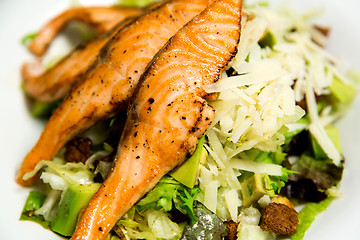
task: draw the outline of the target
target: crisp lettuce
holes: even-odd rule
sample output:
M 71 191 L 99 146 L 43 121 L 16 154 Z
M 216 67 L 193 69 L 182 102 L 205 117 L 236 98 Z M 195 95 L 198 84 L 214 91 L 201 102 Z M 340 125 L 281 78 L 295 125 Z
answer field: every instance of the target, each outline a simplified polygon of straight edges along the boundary
M 304 238 L 305 233 L 315 219 L 317 215 L 327 209 L 327 208 L 332 202 L 335 198 L 333 197 L 328 197 L 328 198 L 319 203 L 309 203 L 300 211 L 298 216 L 299 220 L 299 224 L 296 233 L 290 237 L 293 240 L 300 240 Z
M 61 161 L 42 161 L 45 168 L 46 165 L 45 171 L 42 173 L 40 178 L 46 183 L 49 183 L 53 189 L 65 191 L 69 185 L 76 184 L 87 184 L 94 183 L 94 173 L 89 170 L 83 163 L 73 163 L 69 162 L 65 163 Z
M 137 212 L 135 207 L 132 207 L 118 222 L 114 228 L 114 232 L 122 239 L 145 239 L 149 240 L 164 239 L 179 239 L 182 233 L 183 229 L 183 224 L 178 224 L 172 221 L 169 216 L 163 209 L 157 210 L 150 208 L 146 210 L 140 214 Z
M 152 208 L 158 210 L 162 209 L 167 212 L 172 210 L 174 208 L 187 215 L 193 223 L 196 222 L 196 218 L 192 208 L 196 195 L 201 191 L 197 188 L 190 189 L 180 183 L 171 177 L 172 176 L 165 175 L 159 182 L 146 196 L 137 203 L 136 208 L 141 214 L 145 210 Z
M 179 226 L 179 225 L 169 219 L 168 215 L 163 211 L 158 211 L 154 209 L 148 209 L 145 213 L 144 215 L 149 227 L 154 234 L 156 238 L 165 239 L 169 239 L 178 238 L 182 235 L 182 231 Z
M 180 184 L 180 183 L 175 180 L 171 177 L 165 176 L 159 182 L 144 198 L 139 201 L 136 207 L 139 212 L 142 212 L 147 209 L 152 208 L 159 210 L 160 209 L 164 209 L 165 211 L 169 211 L 173 208 L 173 203 L 177 196 L 179 191 L 180 190 L 184 189 Z

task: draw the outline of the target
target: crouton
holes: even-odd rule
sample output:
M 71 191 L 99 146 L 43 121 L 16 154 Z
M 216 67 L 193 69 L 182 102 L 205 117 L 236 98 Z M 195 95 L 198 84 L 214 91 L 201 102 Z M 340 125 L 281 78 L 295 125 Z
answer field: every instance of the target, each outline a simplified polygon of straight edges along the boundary
M 298 219 L 298 213 L 293 209 L 284 204 L 278 203 L 270 203 L 264 210 L 260 221 L 260 225 L 261 229 L 265 231 L 272 232 L 279 235 L 291 235 L 295 233 L 299 222 Z

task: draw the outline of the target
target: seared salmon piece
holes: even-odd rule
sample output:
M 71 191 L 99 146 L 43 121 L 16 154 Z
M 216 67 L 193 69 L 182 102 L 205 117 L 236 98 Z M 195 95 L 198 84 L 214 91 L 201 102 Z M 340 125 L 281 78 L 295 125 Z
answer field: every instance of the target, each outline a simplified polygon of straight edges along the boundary
M 101 35 L 85 44 L 78 47 L 54 66 L 46 71 L 39 61 L 24 63 L 21 70 L 23 85 L 26 94 L 35 99 L 44 102 L 54 102 L 63 99 L 75 84 L 80 81 L 88 69 L 97 61 L 97 57 L 101 49 L 116 33 L 119 30 L 132 20 L 131 16 L 116 25 L 113 29 L 106 33 Z
M 22 185 L 31 185 L 36 176 L 30 179 L 24 180 L 23 177 L 25 173 L 32 171 L 37 163 L 42 160 L 49 160 L 72 138 L 101 120 L 110 118 L 126 108 L 141 75 L 153 57 L 170 38 L 185 24 L 207 7 L 208 0 L 172 0 L 161 4 L 142 15 L 116 33 L 114 37 L 102 48 L 97 61 L 84 77 L 79 84 L 75 86 L 50 118 L 36 144 L 24 159 L 17 176 L 17 182 Z
M 110 7 L 74 7 L 76 8 L 71 8 L 63 12 L 56 17 L 51 20 L 45 25 L 39 31 L 34 39 L 29 46 L 29 50 L 35 55 L 40 56 L 44 55 L 51 43 L 60 31 L 70 22 L 74 20 L 80 21 L 86 23 L 94 29 L 96 33 L 101 34 L 106 32 L 110 30 L 117 24 L 121 21 L 126 18 L 140 13 L 141 9 L 132 8 Z
M 187 154 L 192 153 L 196 147 L 199 137 L 204 134 L 214 117 L 214 111 L 207 103 L 204 98 L 206 94 L 202 86 L 218 80 L 221 72 L 227 65 L 236 52 L 240 34 L 241 0 L 215 0 L 199 15 L 181 29 L 162 49 L 155 57 L 142 77 L 131 101 L 125 126 L 117 151 L 115 163 L 108 177 L 91 200 L 80 221 L 71 239 L 76 240 L 105 239 L 117 221 L 168 172 L 183 162 Z

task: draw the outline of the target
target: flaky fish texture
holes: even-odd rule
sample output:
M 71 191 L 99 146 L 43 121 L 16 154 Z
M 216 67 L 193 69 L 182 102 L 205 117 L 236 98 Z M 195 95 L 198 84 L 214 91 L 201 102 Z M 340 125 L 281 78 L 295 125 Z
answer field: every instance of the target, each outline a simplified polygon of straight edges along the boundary
M 125 26 L 114 35 L 103 47 L 97 61 L 86 74 L 79 84 L 75 86 L 50 118 L 36 144 L 27 155 L 21 165 L 17 175 L 17 182 L 23 186 L 31 185 L 37 176 L 24 180 L 23 176 L 34 169 L 37 163 L 43 160 L 50 160 L 70 139 L 94 125 L 98 121 L 110 118 L 127 107 L 130 98 L 133 94 L 140 77 L 153 57 L 170 38 L 185 24 L 206 8 L 208 0 L 171 0 L 158 5 Z
M 125 126 L 117 151 L 114 165 L 110 174 L 90 202 L 81 219 L 71 239 L 76 240 L 105 239 L 116 222 L 168 172 L 183 162 L 187 155 L 192 153 L 197 145 L 198 139 L 206 130 L 214 118 L 214 111 L 204 99 L 206 95 L 203 86 L 218 80 L 221 73 L 235 54 L 240 35 L 241 0 L 215 0 L 199 15 L 181 29 L 164 47 L 155 57 L 142 77 L 131 101 Z

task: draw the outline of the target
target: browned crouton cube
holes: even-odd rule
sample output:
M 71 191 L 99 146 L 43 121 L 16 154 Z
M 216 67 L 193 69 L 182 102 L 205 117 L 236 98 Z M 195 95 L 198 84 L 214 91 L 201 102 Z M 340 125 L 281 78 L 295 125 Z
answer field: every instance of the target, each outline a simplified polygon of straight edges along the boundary
M 273 198 L 272 197 L 272 202 L 277 203 L 283 204 L 293 209 L 294 209 L 294 205 L 291 202 L 287 197 L 278 195 L 279 196 L 277 196 Z
M 298 213 L 293 209 L 283 204 L 277 203 L 270 203 L 264 210 L 261 219 L 260 226 L 262 230 L 272 232 L 279 235 L 291 235 L 295 233 L 297 229 L 298 223 Z

